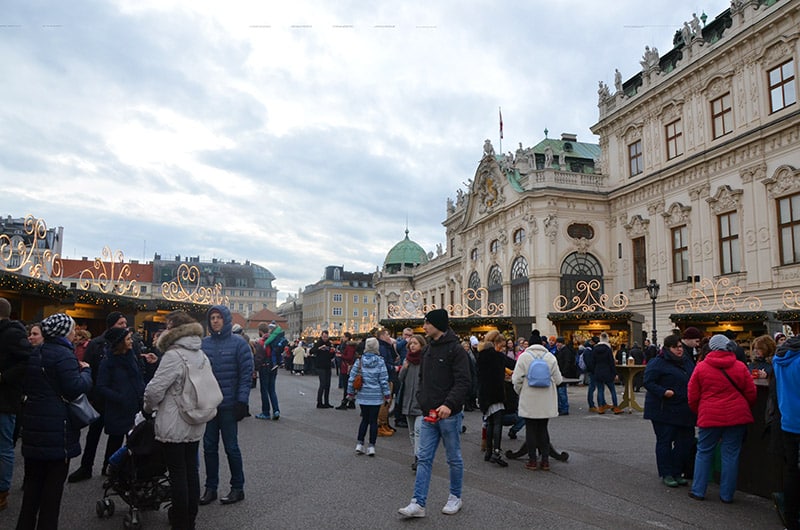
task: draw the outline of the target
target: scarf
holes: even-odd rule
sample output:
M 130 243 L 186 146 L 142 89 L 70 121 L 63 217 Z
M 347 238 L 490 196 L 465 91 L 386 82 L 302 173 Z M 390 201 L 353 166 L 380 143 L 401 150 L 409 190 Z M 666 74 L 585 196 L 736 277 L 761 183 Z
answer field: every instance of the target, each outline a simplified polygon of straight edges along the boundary
M 422 351 L 413 352 L 409 349 L 406 354 L 406 360 L 411 364 L 416 365 L 420 364 Z

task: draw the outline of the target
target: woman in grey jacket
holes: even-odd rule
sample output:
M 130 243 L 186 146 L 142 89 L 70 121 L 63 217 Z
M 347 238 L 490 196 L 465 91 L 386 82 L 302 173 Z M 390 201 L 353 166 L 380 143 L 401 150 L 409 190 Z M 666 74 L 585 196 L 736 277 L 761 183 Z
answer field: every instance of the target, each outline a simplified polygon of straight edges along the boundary
M 181 417 L 176 396 L 181 393 L 186 375 L 184 360 L 194 366 L 209 362 L 201 348 L 203 326 L 183 311 L 174 311 L 166 317 L 167 330 L 161 334 L 157 344 L 158 349 L 164 353 L 154 377 L 147 386 L 144 393 L 144 412 L 156 411 L 155 426 L 155 437 L 162 444 L 171 482 L 172 502 L 170 517 L 173 529 L 194 529 L 200 495 L 199 485 L 198 448 L 205 429 L 205 424 L 189 424 Z
M 399 380 L 403 386 L 401 409 L 407 420 L 410 440 L 415 458 L 411 468 L 416 471 L 418 456 L 420 431 L 423 414 L 417 399 L 417 393 L 419 385 L 419 375 L 422 352 L 427 343 L 423 336 L 416 334 L 410 337 L 407 342 L 407 354 L 399 375 Z

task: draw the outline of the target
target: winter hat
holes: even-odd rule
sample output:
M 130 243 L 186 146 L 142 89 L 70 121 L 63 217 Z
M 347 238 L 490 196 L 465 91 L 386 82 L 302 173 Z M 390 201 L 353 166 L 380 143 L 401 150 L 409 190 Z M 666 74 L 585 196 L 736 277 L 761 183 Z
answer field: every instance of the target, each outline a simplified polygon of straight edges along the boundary
M 785 334 L 781 332 L 776 332 L 774 335 L 774 339 L 776 342 L 781 338 L 786 338 Z
M 379 353 L 379 346 L 378 339 L 374 337 L 370 337 L 366 339 L 364 351 L 366 353 Z
M 449 324 L 449 317 L 447 311 L 444 309 L 435 309 L 425 314 L 425 320 L 439 330 L 443 332 L 447 331 Z
M 473 335 L 471 335 L 469 341 L 470 339 L 470 345 L 473 347 L 477 346 L 479 343 L 479 341 L 477 337 Z
M 75 328 L 75 322 L 69 315 L 62 313 L 58 313 L 48 317 L 41 322 L 41 329 L 43 336 L 47 338 L 64 337 L 68 335 Z
M 560 336 L 556 338 L 556 343 L 565 344 L 565 338 L 561 336 Z
M 232 333 L 237 334 L 243 334 L 243 330 L 242 326 L 238 324 L 234 324 L 232 327 Z
M 120 344 L 131 331 L 127 328 L 121 328 L 113 327 L 106 331 L 105 335 L 105 339 L 109 346 L 111 350 L 115 350 L 116 346 Z
M 725 335 L 719 334 L 715 334 L 709 341 L 709 346 L 712 351 L 719 351 L 717 350 L 729 351 L 728 345 L 731 341 Z
M 125 318 L 124 314 L 118 311 L 115 311 L 108 314 L 106 318 L 106 322 L 107 328 L 112 328 L 118 322 L 120 318 Z
M 682 336 L 683 339 L 702 339 L 703 335 L 700 330 L 695 327 L 688 327 L 683 331 Z
M 269 328 L 273 329 L 277 327 L 277 323 L 273 320 L 273 322 L 272 320 L 268 326 L 268 328 Z

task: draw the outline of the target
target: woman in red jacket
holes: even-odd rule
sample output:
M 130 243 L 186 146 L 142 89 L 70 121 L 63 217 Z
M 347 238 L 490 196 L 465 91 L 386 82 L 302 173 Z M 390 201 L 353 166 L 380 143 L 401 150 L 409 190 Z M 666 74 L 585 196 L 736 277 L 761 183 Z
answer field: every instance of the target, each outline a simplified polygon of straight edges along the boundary
M 737 361 L 732 347 L 736 345 L 723 335 L 715 335 L 709 340 L 710 351 L 696 367 L 689 381 L 688 388 L 689 407 L 697 414 L 698 440 L 692 487 L 688 496 L 696 500 L 704 500 L 715 447 L 721 439 L 721 473 L 719 493 L 720 500 L 725 503 L 732 503 L 737 480 L 739 456 L 746 426 L 754 421 L 750 408 L 756 400 L 756 389 L 749 371 L 744 363 Z

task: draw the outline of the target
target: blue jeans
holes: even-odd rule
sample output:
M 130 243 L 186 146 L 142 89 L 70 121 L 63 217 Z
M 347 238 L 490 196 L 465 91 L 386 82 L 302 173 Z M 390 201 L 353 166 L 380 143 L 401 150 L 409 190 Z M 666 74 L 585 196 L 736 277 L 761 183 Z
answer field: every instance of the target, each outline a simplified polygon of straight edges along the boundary
M 568 397 L 566 384 L 562 384 L 557 386 L 558 410 L 559 414 L 568 413 L 569 409 Z
M 238 443 L 238 425 L 235 419 L 232 408 L 219 408 L 216 417 L 206 424 L 206 428 L 203 439 L 204 458 L 206 473 L 205 489 L 217 491 L 219 483 L 219 439 L 221 434 L 224 447 L 227 457 L 231 475 L 230 482 L 231 488 L 243 489 L 244 483 L 243 462 L 241 453 Z
M 441 419 L 434 423 L 422 421 L 419 446 L 418 463 L 414 488 L 414 498 L 420 506 L 425 507 L 431 478 L 432 465 L 440 440 L 442 441 L 445 447 L 449 469 L 450 485 L 450 494 L 461 498 L 463 479 L 463 463 L 460 444 L 461 428 L 464 414 L 460 412 L 445 419 Z
M 653 429 L 656 436 L 656 443 L 655 450 L 658 473 L 661 478 L 668 476 L 677 477 L 681 476 L 689 458 L 694 441 L 694 427 L 675 425 L 657 421 L 652 421 Z
M 13 436 L 15 425 L 15 415 L 6 413 L 0 413 L 0 492 L 7 492 L 10 488 L 14 465 L 14 458 L 15 454 Z
M 377 439 L 378 423 L 378 416 L 380 409 L 380 405 L 360 405 L 361 413 L 361 421 L 358 428 L 357 441 L 363 445 L 367 431 L 369 427 L 369 445 L 375 445 Z
M 585 374 L 588 378 L 588 390 L 587 397 L 589 408 L 595 408 L 594 394 L 596 389 L 596 383 L 594 378 L 594 374 L 590 372 L 586 372 Z
M 525 419 L 518 416 L 516 412 L 514 413 L 507 413 L 503 415 L 503 425 L 506 426 L 510 425 L 512 426 L 509 432 L 519 433 L 525 426 Z
M 279 408 L 276 390 L 275 391 L 277 374 L 278 370 L 267 366 L 258 369 L 260 384 L 260 390 L 262 406 L 261 410 L 264 415 L 270 416 L 270 402 L 274 414 L 279 414 Z
M 613 381 L 609 382 L 601 383 L 596 383 L 598 395 L 597 397 L 598 401 L 598 406 L 606 406 L 607 404 L 605 398 L 604 387 L 608 387 L 611 395 L 613 406 L 616 407 L 618 406 L 617 396 L 614 383 Z
M 745 425 L 723 427 L 699 428 L 698 433 L 697 451 L 691 492 L 698 497 L 705 497 L 707 485 L 712 466 L 714 451 L 718 441 L 721 441 L 720 447 L 721 451 L 721 472 L 719 494 L 721 500 L 728 501 L 732 500 L 736 486 L 739 462 L 739 456 L 746 427 Z

